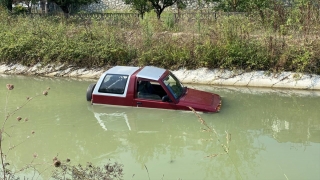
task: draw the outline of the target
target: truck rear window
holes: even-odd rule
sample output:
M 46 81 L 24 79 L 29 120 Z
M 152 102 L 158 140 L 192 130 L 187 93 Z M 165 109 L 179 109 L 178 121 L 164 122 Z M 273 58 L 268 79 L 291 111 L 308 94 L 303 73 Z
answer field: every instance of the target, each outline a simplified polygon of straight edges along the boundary
M 122 94 L 124 93 L 126 85 L 128 79 L 128 75 L 111 74 L 107 74 L 103 80 L 100 87 L 99 88 L 98 92 L 105 93 Z

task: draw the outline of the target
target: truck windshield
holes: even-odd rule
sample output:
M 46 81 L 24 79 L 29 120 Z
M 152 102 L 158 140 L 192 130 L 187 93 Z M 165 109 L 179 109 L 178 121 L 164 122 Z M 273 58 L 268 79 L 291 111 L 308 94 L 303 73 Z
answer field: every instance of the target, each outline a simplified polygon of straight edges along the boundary
M 166 85 L 168 89 L 172 94 L 175 98 L 175 99 L 179 99 L 180 97 L 184 95 L 186 89 L 175 76 L 171 73 L 166 77 L 165 77 L 163 81 L 165 85 Z

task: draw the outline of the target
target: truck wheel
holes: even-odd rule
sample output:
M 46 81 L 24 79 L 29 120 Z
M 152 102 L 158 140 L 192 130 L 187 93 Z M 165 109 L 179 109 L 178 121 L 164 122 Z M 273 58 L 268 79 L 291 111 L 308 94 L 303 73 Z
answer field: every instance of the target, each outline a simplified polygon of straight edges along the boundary
M 90 84 L 87 89 L 86 96 L 87 101 L 91 101 L 92 97 L 92 94 L 96 84 Z

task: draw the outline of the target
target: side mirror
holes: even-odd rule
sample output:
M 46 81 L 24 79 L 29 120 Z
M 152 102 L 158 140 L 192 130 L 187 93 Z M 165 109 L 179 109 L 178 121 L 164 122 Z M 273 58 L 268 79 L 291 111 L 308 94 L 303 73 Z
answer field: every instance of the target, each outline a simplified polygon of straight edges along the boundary
M 170 102 L 171 101 L 169 97 L 167 96 L 169 95 L 164 95 L 162 98 L 162 102 Z

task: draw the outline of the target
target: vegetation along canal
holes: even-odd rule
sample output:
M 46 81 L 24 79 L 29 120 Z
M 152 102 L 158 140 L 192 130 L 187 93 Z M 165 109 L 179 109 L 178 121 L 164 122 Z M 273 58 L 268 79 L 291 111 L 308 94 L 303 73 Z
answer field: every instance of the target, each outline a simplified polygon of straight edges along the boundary
M 320 179 L 320 111 L 320 92 L 261 89 L 245 89 L 241 91 L 237 88 L 233 89 L 225 87 L 207 86 L 192 86 L 195 88 L 220 94 L 223 99 L 222 110 L 218 113 L 205 113 L 200 115 L 206 124 L 201 124 L 201 120 L 192 112 L 173 111 L 154 109 L 130 108 L 103 106 L 93 106 L 85 100 L 86 87 L 96 80 L 15 76 L 0 76 L 0 116 L 5 119 L 5 112 L 12 111 L 25 102 L 27 97 L 32 97 L 38 94 L 42 95 L 35 98 L 8 119 L 2 143 L 9 169 L 16 170 L 32 162 L 40 175 L 39 179 L 47 179 L 55 168 L 52 164 L 52 158 L 56 157 L 62 161 L 70 159 L 69 163 L 86 165 L 88 161 L 100 167 L 110 162 L 117 162 L 123 165 L 123 179 L 254 179 Z M 29 168 L 18 175 L 22 176 L 33 176 L 34 170 Z M 6 88 L 6 84 L 14 84 L 14 89 L 10 92 Z M 43 96 L 42 91 L 50 86 L 50 90 L 47 96 Z M 15 117 L 21 117 L 23 121 L 18 121 Z

